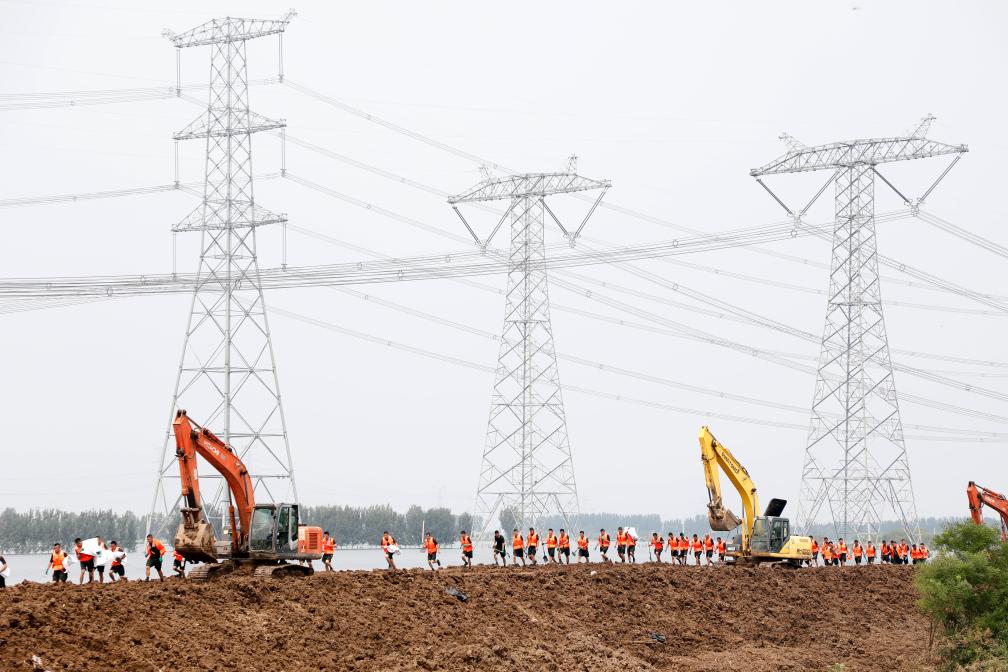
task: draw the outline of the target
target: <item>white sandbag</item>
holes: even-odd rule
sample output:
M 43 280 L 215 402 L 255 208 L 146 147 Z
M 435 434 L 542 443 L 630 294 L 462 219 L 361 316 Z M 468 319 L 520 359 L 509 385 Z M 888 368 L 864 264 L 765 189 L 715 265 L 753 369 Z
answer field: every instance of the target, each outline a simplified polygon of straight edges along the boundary
M 111 565 L 113 561 L 123 558 L 126 554 L 122 551 L 111 551 L 107 549 L 101 549 L 99 553 L 95 557 L 95 565 L 98 566 L 107 567 Z
M 98 538 L 90 538 L 82 541 L 82 545 L 80 553 L 94 556 L 97 560 L 97 558 L 103 549 L 98 545 Z
M 399 546 L 395 544 L 391 544 L 386 547 L 387 548 L 387 552 L 392 554 L 396 554 L 400 552 Z
M 10 577 L 10 568 L 8 563 L 2 571 L 0 571 L 0 577 L 4 577 L 2 578 L 7 579 Z
M 640 538 L 637 532 L 635 527 L 626 527 L 626 533 L 630 536 L 634 543 Z

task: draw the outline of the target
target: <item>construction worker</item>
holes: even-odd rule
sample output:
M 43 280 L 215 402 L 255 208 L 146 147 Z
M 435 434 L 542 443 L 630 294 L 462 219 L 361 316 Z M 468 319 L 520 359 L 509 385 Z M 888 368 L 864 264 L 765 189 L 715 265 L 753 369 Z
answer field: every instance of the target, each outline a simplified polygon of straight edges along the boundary
M 110 542 L 109 549 L 111 553 L 115 554 L 122 553 L 122 556 L 118 557 L 113 556 L 113 560 L 111 561 L 109 571 L 110 581 L 115 582 L 118 576 L 123 581 L 127 581 L 123 560 L 126 554 L 125 550 L 118 545 L 117 541 L 114 540 Z
M 824 566 L 828 567 L 833 565 L 833 545 L 829 542 L 827 537 L 824 536 L 821 550 Z
M 178 577 L 178 578 L 183 579 L 185 578 L 185 572 L 186 558 L 176 549 L 174 549 L 173 558 L 173 569 Z
M 435 564 L 440 568 L 441 564 L 437 556 L 439 548 L 438 542 L 429 531 L 425 538 L 424 544 L 427 554 L 427 562 L 429 567 L 432 571 L 436 571 Z
M 68 577 L 66 569 L 67 553 L 63 551 L 60 543 L 55 543 L 51 554 L 49 563 L 46 571 L 52 569 L 52 578 L 54 583 L 66 583 Z
M 528 557 L 534 567 L 537 563 L 537 552 L 539 539 L 538 535 L 533 527 L 530 526 L 527 541 L 527 551 Z
M 390 547 L 396 545 L 394 537 L 386 530 L 383 534 L 380 545 L 388 565 L 388 569 L 392 570 L 396 570 L 397 568 L 394 561 L 394 551 L 390 550 Z
M 105 565 L 96 563 L 98 562 L 96 557 L 95 570 L 97 571 L 99 583 L 104 583 L 104 577 Z M 97 547 L 103 550 L 107 550 L 107 547 L 101 536 L 96 537 L 97 541 Z
M 559 531 L 558 543 L 559 555 L 567 565 L 569 565 L 570 559 L 570 554 L 571 550 L 569 536 L 562 527 Z
M 649 542 L 649 547 L 654 550 L 655 558 L 655 562 L 661 563 L 661 554 L 664 548 L 664 542 L 663 537 L 656 532 L 653 531 L 652 538 Z
M 471 537 L 467 534 L 465 530 L 460 530 L 460 547 L 464 568 L 472 568 L 473 548 L 473 543 Z M 438 560 L 438 566 L 440 566 L 440 562 Z
M 323 554 L 321 559 L 324 566 L 324 571 L 329 572 L 333 572 L 334 571 L 331 564 L 335 548 L 335 541 L 328 531 L 325 531 L 322 540 L 322 548 Z
M 707 566 L 711 566 L 713 564 L 713 560 L 714 544 L 713 540 L 709 534 L 705 534 L 703 542 L 706 561 Z
M 871 540 L 869 540 L 868 544 L 865 550 L 866 563 L 870 565 L 874 563 L 876 555 L 876 549 Z
M 842 537 L 838 539 L 836 550 L 837 551 L 836 556 L 839 561 L 839 565 L 843 566 L 846 564 L 848 553 L 848 548 Z
M 690 543 L 684 532 L 681 532 L 679 538 L 680 564 L 684 566 L 688 564 L 690 549 Z
M 549 527 L 546 541 L 547 553 L 547 562 L 552 563 L 557 563 L 556 550 L 558 541 L 552 528 Z
M 597 544 L 603 562 L 607 563 L 611 563 L 611 560 L 606 556 L 610 545 L 610 537 L 606 532 L 604 528 L 601 528 Z
M 896 564 L 907 564 L 907 559 L 906 540 L 902 539 L 900 543 L 895 546 L 895 551 L 894 555 Z
M 78 536 L 75 541 L 74 553 L 80 565 L 80 569 L 79 585 L 82 585 L 85 572 L 86 570 L 88 574 L 88 583 L 93 582 L 94 576 L 94 555 L 83 553 L 82 548 L 82 541 Z
M 718 555 L 719 561 L 721 563 L 725 562 L 725 555 L 726 547 L 725 543 L 719 535 L 716 541 L 716 547 Z
M 886 540 L 882 540 L 880 548 L 881 552 L 881 562 L 886 563 L 891 562 L 891 553 L 892 553 L 890 545 L 888 544 Z
M 636 562 L 635 557 L 635 552 L 637 539 L 630 533 L 628 528 L 627 533 L 627 557 L 629 562 L 634 563 Z
M 678 561 L 678 545 L 676 536 L 671 531 L 668 535 L 666 544 L 669 552 L 669 562 L 675 565 Z
M 145 581 L 150 581 L 150 569 L 154 568 L 158 574 L 159 580 L 163 582 L 164 578 L 162 570 L 162 562 L 166 549 L 162 542 L 154 538 L 152 534 L 146 535 L 146 558 Z
M 501 534 L 499 530 L 495 530 L 494 535 L 493 555 L 495 566 L 497 566 L 498 557 L 500 558 L 502 566 L 506 566 L 505 536 Z
M 513 539 L 512 543 L 513 547 L 512 556 L 512 565 L 517 565 L 518 558 L 521 560 L 523 567 L 526 565 L 524 555 L 524 541 L 517 527 L 513 529 Z
M 909 564 L 909 554 L 910 548 L 905 539 L 903 539 L 901 543 L 903 564 Z
M 819 546 L 815 538 L 811 536 L 811 559 L 812 560 L 808 561 L 810 566 L 815 566 L 818 564 Z
M 929 549 L 923 543 L 919 543 L 918 547 L 921 553 L 921 563 L 926 563 L 929 558 Z
M 861 563 L 864 550 L 860 544 L 859 540 L 856 538 L 851 549 L 851 550 L 854 561 L 856 565 L 860 565 Z
M 920 554 L 916 543 L 913 543 L 910 552 L 910 558 L 913 565 L 919 564 L 920 558 Z
M 578 550 L 578 555 L 577 562 L 581 564 L 582 560 L 586 563 L 590 562 L 589 553 L 589 541 L 582 529 L 577 540 Z
M 625 557 L 626 549 L 626 535 L 622 527 L 618 527 L 617 534 L 617 553 L 621 563 L 625 563 L 626 559 Z

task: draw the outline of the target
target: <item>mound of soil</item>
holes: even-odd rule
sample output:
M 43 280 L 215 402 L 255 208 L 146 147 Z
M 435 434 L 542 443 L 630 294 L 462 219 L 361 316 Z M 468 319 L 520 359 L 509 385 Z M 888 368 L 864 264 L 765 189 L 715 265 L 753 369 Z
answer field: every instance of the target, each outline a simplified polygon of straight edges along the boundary
M 691 671 L 823 670 L 842 662 L 845 670 L 924 669 L 929 624 L 916 610 L 911 567 L 822 568 L 797 570 L 735 567 L 605 566 L 583 566 L 429 571 L 352 571 L 270 580 L 235 575 L 205 585 L 182 581 L 74 586 L 23 584 L 0 591 L 0 670 L 32 669 L 31 656 L 38 655 L 47 670 L 117 669 L 144 671 L 173 670 L 515 670 L 660 670 Z M 465 601 L 445 590 L 452 588 L 465 595 Z

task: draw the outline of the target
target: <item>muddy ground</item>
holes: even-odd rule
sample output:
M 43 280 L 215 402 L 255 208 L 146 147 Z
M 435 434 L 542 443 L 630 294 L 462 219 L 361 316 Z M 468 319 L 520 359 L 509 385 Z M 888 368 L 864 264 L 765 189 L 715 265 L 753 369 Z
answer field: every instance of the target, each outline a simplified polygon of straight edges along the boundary
M 69 586 L 23 584 L 0 591 L 0 671 L 32 669 L 31 658 L 38 655 L 48 670 L 118 669 L 123 670 L 460 670 L 661 670 L 719 672 L 735 670 L 823 670 L 842 662 L 846 670 L 926 670 L 927 622 L 914 608 L 913 567 L 788 569 L 723 567 L 683 568 L 648 564 L 631 566 L 582 566 L 431 571 L 355 571 L 273 580 L 231 576 L 206 585 L 170 579 L 163 583 Z M 464 603 L 444 591 L 452 586 L 468 597 Z

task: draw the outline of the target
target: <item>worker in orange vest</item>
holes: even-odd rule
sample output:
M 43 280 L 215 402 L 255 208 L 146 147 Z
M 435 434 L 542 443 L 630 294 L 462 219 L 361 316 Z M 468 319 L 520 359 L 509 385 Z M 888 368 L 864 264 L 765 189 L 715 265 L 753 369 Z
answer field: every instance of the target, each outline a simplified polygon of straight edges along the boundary
M 433 571 L 436 571 L 435 564 L 440 568 L 441 564 L 438 558 L 439 544 L 429 531 L 425 538 L 424 544 L 427 554 L 427 560 L 429 568 Z M 462 536 L 465 536 L 463 531 Z
M 713 564 L 713 560 L 714 544 L 713 540 L 709 534 L 705 534 L 703 541 L 704 550 L 706 558 L 706 564 L 709 566 Z
M 873 543 L 869 540 L 865 550 L 866 563 L 870 565 L 874 563 L 876 555 L 876 549 Z
M 847 560 L 848 552 L 848 548 L 842 537 L 839 538 L 836 550 L 837 551 L 836 556 L 841 566 L 845 565 Z
M 652 538 L 649 542 L 649 547 L 653 548 L 655 556 L 655 562 L 661 563 L 661 554 L 664 548 L 663 537 L 656 532 L 653 531 Z
M 635 552 L 637 540 L 629 531 L 629 528 L 627 531 L 627 558 L 629 562 L 634 563 L 636 562 L 635 556 Z
M 896 546 L 895 550 L 896 564 L 908 564 L 908 548 L 905 539 L 902 539 L 900 543 Z
M 547 552 L 547 562 L 552 563 L 557 563 L 556 552 L 558 541 L 556 536 L 552 528 L 548 529 L 546 542 Z
M 880 545 L 881 557 L 881 563 L 887 563 L 891 562 L 891 548 L 886 540 L 882 540 Z
M 185 568 L 186 560 L 182 554 L 176 549 L 173 550 L 173 568 L 178 578 L 185 579 Z
M 855 539 L 851 551 L 854 561 L 856 565 L 860 565 L 861 563 L 864 552 L 864 550 L 860 543 L 858 539 Z
M 716 547 L 718 555 L 719 561 L 723 563 L 725 560 L 726 544 L 719 535 L 716 541 Z
M 692 542 L 692 549 L 694 554 L 695 560 L 695 565 L 700 567 L 701 561 L 701 557 L 703 550 L 703 542 L 699 539 L 698 535 L 694 532 Z
M 589 541 L 582 529 L 577 540 L 578 554 L 577 562 L 581 564 L 582 560 L 586 563 L 590 562 L 589 549 Z
M 811 536 L 811 558 L 808 562 L 809 566 L 813 566 L 817 565 L 819 552 L 819 547 L 817 542 L 815 538 Z
M 617 553 L 621 563 L 625 563 L 626 559 L 625 557 L 627 537 L 622 527 L 618 527 L 617 532 Z
M 74 544 L 74 553 L 80 565 L 80 572 L 79 585 L 82 585 L 85 572 L 86 570 L 88 574 L 89 583 L 93 582 L 94 576 L 94 555 L 83 553 L 82 548 L 82 542 L 81 538 L 76 538 Z
M 331 564 L 333 558 L 335 546 L 335 541 L 328 531 L 325 531 L 322 539 L 322 548 L 323 554 L 321 558 L 326 572 L 332 572 L 334 571 Z
M 150 581 L 150 572 L 153 567 L 156 571 L 160 581 L 164 580 L 162 569 L 162 561 L 166 551 L 165 547 L 159 540 L 148 534 L 146 538 L 146 581 Z
M 922 542 L 918 547 L 921 554 L 921 563 L 926 563 L 929 557 L 929 549 Z
M 113 554 L 113 559 L 110 565 L 109 573 L 110 581 L 115 582 L 118 576 L 123 581 L 127 581 L 123 560 L 126 554 L 125 550 L 118 545 L 118 541 L 111 541 L 109 550 L 114 554 L 122 553 L 118 557 Z
M 688 562 L 690 550 L 690 543 L 684 532 L 681 532 L 678 541 L 678 545 L 680 553 L 679 559 L 681 565 L 685 566 Z
M 675 534 L 670 532 L 668 535 L 666 543 L 669 555 L 669 564 L 676 564 L 678 557 L 678 546 Z
M 66 564 L 68 556 L 66 552 L 61 549 L 61 544 L 55 542 L 47 569 L 47 572 L 50 568 L 53 572 L 52 577 L 54 583 L 66 583 L 68 577 L 67 576 Z
M 565 563 L 569 565 L 571 548 L 570 547 L 570 543 L 569 536 L 562 527 L 559 532 L 558 544 L 559 554 Z
M 394 561 L 394 551 L 390 547 L 397 545 L 394 538 L 386 529 L 383 533 L 380 545 L 386 559 L 389 569 L 396 570 L 397 568 Z
M 513 566 L 517 565 L 518 559 L 521 559 L 522 565 L 526 566 L 524 555 L 524 540 L 517 527 L 513 529 L 513 539 L 512 543 L 513 547 L 512 564 Z
M 833 545 L 829 542 L 827 537 L 824 537 L 821 549 L 824 566 L 831 566 L 833 563 Z
M 530 526 L 527 541 L 527 554 L 532 565 L 537 565 L 537 553 L 539 538 L 533 527 Z
M 597 543 L 597 546 L 603 562 L 608 563 L 613 562 L 607 557 L 607 553 L 610 546 L 610 537 L 606 532 L 604 528 L 601 528 Z

